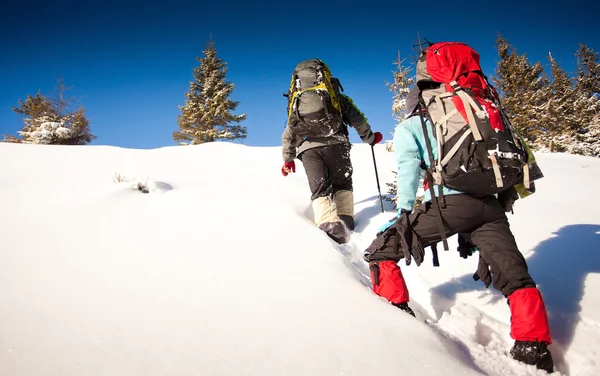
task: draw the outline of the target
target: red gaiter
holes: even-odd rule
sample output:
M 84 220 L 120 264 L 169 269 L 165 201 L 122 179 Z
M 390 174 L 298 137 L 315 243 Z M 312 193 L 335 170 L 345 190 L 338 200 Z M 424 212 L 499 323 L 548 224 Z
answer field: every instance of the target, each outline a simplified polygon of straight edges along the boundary
M 511 313 L 511 329 L 510 334 L 513 339 L 523 341 L 531 341 L 552 343 L 550 333 L 545 305 L 541 295 L 538 289 L 534 287 L 530 287 L 517 290 L 508 296 Z
M 373 289 L 376 294 L 386 299 L 392 303 L 404 303 L 409 301 L 409 295 L 407 287 L 401 271 L 396 262 L 391 260 L 379 262 L 371 266 L 371 280 L 373 285 Z

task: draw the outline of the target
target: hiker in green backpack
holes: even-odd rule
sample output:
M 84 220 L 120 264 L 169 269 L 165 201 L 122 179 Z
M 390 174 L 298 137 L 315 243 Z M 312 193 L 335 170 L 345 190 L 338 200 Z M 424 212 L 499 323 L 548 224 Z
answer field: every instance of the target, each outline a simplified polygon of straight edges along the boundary
M 383 137 L 381 133 L 372 131 L 367 119 L 348 96 L 341 93 L 343 89 L 338 79 L 332 76 L 328 66 L 319 59 L 311 59 L 299 63 L 294 69 L 288 93 L 283 95 L 288 96 L 288 124 L 282 136 L 282 153 L 284 164 L 281 170 L 284 177 L 295 172 L 295 158 L 302 161 L 309 182 L 315 224 L 335 241 L 339 243 L 347 243 L 354 228 L 354 202 L 352 180 L 352 165 L 350 157 L 351 144 L 349 139 L 348 126 L 354 127 L 362 141 L 373 146 L 381 141 Z

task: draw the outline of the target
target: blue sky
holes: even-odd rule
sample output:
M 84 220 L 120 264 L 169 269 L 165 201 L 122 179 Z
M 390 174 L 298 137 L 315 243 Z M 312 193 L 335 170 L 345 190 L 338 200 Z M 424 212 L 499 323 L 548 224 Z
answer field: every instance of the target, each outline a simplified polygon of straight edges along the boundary
M 237 85 L 231 98 L 241 102 L 237 113 L 247 112 L 247 120 L 242 123 L 248 130 L 248 138 L 239 142 L 256 146 L 278 146 L 285 123 L 286 100 L 281 94 L 287 90 L 291 73 L 297 62 L 314 57 L 323 59 L 342 83 L 346 92 L 369 118 L 372 128 L 390 138 L 395 122 L 391 114 L 391 94 L 385 83 L 391 80 L 398 49 L 404 58 L 412 55 L 418 35 L 431 41 L 458 41 L 468 43 L 481 53 L 484 72 L 491 77 L 497 61 L 495 38 L 499 32 L 521 53 L 525 52 L 531 61 L 547 62 L 548 51 L 570 72 L 575 68 L 575 53 L 580 42 L 600 52 L 600 26 L 595 18 L 600 12 L 600 6 L 591 1 L 577 0 L 553 4 L 534 0 L 526 1 L 477 2 L 474 9 L 463 3 L 432 0 L 422 3 L 381 1 L 356 2 L 328 1 L 318 2 L 264 1 L 256 4 L 218 1 L 206 6 L 203 1 L 123 2 L 45 1 L 33 0 L 18 8 L 13 1 L 0 12 L 0 134 L 15 134 L 22 127 L 22 118 L 11 110 L 20 100 L 41 90 L 44 95 L 52 95 L 58 77 L 62 76 L 85 108 L 96 140 L 91 144 L 147 149 L 175 145 L 171 135 L 177 128 L 176 120 L 195 67 L 207 40 L 212 36 L 220 57 L 228 63 L 228 79 Z M 351 131 L 353 142 L 360 142 L 355 132 Z

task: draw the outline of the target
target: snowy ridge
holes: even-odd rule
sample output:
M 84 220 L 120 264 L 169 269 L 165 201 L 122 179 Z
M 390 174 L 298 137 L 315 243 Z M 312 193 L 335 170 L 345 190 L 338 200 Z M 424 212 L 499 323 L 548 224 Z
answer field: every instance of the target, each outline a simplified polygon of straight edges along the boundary
M 379 226 L 395 215 L 388 201 L 381 213 L 369 145 L 353 146 L 356 232 L 348 245 L 338 246 L 311 223 L 310 195 L 301 162 L 295 174 L 282 178 L 280 148 L 263 148 L 224 143 L 140 151 L 109 147 L 72 147 L 0 144 L 0 160 L 7 161 L 0 172 L 2 246 L 0 250 L 0 376 L 31 376 L 52 373 L 63 375 L 324 375 L 543 375 L 541 371 L 514 362 L 508 357 L 510 312 L 501 294 L 471 279 L 478 259 L 460 259 L 452 237 L 449 252 L 439 251 L 440 268 L 433 268 L 429 251 L 421 267 L 402 265 L 418 320 L 373 295 L 362 253 L 371 242 Z M 600 160 L 560 154 L 539 154 L 538 159 L 544 175 L 534 196 L 516 204 L 515 215 L 509 217 L 514 234 L 548 307 L 557 375 L 600 375 L 600 260 L 596 246 L 600 243 L 599 202 L 591 200 L 600 181 Z M 381 186 L 393 178 L 393 156 L 380 144 L 375 148 Z M 148 195 L 131 188 L 138 182 L 148 186 Z M 127 177 L 124 182 L 114 183 L 115 172 Z

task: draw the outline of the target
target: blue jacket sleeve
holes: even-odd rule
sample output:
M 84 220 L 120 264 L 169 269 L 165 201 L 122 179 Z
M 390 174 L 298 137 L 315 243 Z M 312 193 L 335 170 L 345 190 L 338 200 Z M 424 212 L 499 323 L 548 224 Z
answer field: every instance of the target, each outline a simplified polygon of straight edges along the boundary
M 418 145 L 415 137 L 408 127 L 404 126 L 401 122 L 396 128 L 394 136 L 394 147 L 398 171 L 397 172 L 397 207 L 399 212 L 402 208 L 411 212 L 416 200 L 416 195 L 419 185 L 419 178 L 421 174 L 421 157 Z

